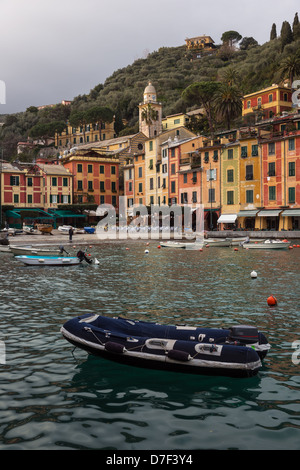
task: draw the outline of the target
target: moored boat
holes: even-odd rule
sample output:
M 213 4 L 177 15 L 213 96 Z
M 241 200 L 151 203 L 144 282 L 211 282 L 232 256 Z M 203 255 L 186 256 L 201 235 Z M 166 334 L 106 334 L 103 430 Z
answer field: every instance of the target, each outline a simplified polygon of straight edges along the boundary
M 8 245 L 1 245 L 0 243 L 0 252 L 5 253 L 11 253 L 10 246 Z
M 290 245 L 288 242 L 279 240 L 266 240 L 262 242 L 258 242 L 243 244 L 243 248 L 248 249 L 287 249 Z
M 68 254 L 64 249 L 64 247 L 62 246 L 58 248 L 43 248 L 39 246 L 24 246 L 10 245 L 11 251 L 14 255 L 26 255 L 47 256 L 63 256 L 65 252 L 67 254 Z
M 66 322 L 61 329 L 62 336 L 72 344 L 94 355 L 103 357 L 121 363 L 147 368 L 170 370 L 195 374 L 232 376 L 237 377 L 249 377 L 257 374 L 262 365 L 262 360 L 266 355 L 270 346 L 265 336 L 254 327 L 245 325 L 235 326 L 229 329 L 221 329 L 203 328 L 181 325 L 164 325 L 121 318 L 109 318 L 99 315 L 86 314 L 72 319 Z
M 209 238 L 211 239 L 205 239 L 204 241 L 204 245 L 208 245 L 214 247 L 230 247 L 231 245 L 231 239 L 227 238 L 223 239 L 219 238 L 213 238 L 215 239 Z
M 64 266 L 77 265 L 81 263 L 81 260 L 77 257 L 73 257 L 51 256 L 45 256 L 23 255 L 18 255 L 14 258 L 22 262 L 26 265 L 35 266 Z
M 53 229 L 53 226 L 49 224 L 37 224 L 37 228 L 40 232 L 45 233 L 51 233 Z

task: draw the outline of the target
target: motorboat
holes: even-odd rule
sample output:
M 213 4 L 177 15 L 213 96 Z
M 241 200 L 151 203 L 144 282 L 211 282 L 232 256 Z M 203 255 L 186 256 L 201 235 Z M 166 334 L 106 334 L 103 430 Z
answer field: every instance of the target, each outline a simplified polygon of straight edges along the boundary
M 51 256 L 45 256 L 23 255 L 18 255 L 14 257 L 19 261 L 23 262 L 25 265 L 36 266 L 64 266 L 79 265 L 81 262 L 78 257 L 73 257 Z
M 8 245 L 1 245 L 0 243 L 0 252 L 3 253 L 11 253 L 10 246 Z
M 74 232 L 76 230 L 70 225 L 63 225 L 58 227 L 58 231 L 62 234 L 70 235 L 69 234 L 69 230 L 72 228 Z
M 160 245 L 161 247 L 174 248 L 178 248 L 190 250 L 195 250 L 199 249 L 203 247 L 203 240 L 199 238 L 194 242 L 177 242 L 172 240 L 164 242 L 161 242 Z
M 290 245 L 289 242 L 280 240 L 266 240 L 262 242 L 258 242 L 243 244 L 243 248 L 248 249 L 288 249 Z
M 204 239 L 204 245 L 207 246 L 207 245 L 211 247 L 230 247 L 231 245 L 231 239 L 229 238 L 221 239 L 223 238 L 207 238 L 209 239 Z
M 95 259 L 87 257 L 86 253 L 79 249 L 76 256 L 56 256 L 34 255 L 19 255 L 15 256 L 16 259 L 23 262 L 24 264 L 32 266 L 64 266 L 77 265 L 85 261 L 89 264 L 100 264 L 96 257 Z
M 270 348 L 267 338 L 256 327 L 244 325 L 238 325 L 228 329 L 204 328 L 182 325 L 165 325 L 118 317 L 110 318 L 99 315 L 83 314 L 69 320 L 61 327 L 61 332 L 64 338 L 74 345 L 96 356 L 101 356 L 107 359 L 125 364 L 146 368 L 168 370 L 195 374 L 228 376 L 235 377 L 247 377 L 256 375 L 262 367 L 262 361 Z
M 63 246 L 61 246 L 58 248 L 55 247 L 51 248 L 44 248 L 40 246 L 26 246 L 10 245 L 11 252 L 15 255 L 25 255 L 46 256 L 63 256 L 65 252 L 67 254 L 68 254 L 66 250 L 65 250 Z
M 23 226 L 23 232 L 28 235 L 34 235 L 39 234 L 39 231 L 37 230 L 32 227 L 28 226 Z

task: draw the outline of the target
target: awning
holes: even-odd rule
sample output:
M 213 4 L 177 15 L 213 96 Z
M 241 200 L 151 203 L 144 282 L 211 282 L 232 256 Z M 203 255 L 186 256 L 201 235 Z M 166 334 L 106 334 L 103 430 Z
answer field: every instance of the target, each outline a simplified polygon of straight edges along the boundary
M 246 210 L 244 211 L 240 211 L 237 216 L 240 217 L 255 217 L 258 212 L 258 210 Z
M 224 214 L 220 216 L 217 222 L 218 223 L 235 223 L 235 222 L 237 218 L 237 214 Z
M 57 218 L 73 218 L 86 217 L 86 215 L 84 214 L 77 214 L 73 212 L 69 211 L 57 210 L 53 210 L 50 215 L 53 216 L 55 216 Z
M 259 218 L 260 217 L 278 217 L 281 212 L 281 210 L 263 210 L 258 213 Z
M 291 216 L 292 217 L 300 217 L 300 209 L 291 209 L 283 211 L 281 215 L 285 217 Z

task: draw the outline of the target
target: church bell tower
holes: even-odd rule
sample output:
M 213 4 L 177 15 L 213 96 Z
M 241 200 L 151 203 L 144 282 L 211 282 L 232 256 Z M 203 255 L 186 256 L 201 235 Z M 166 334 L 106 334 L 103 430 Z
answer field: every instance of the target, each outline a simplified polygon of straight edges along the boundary
M 162 130 L 162 103 L 157 102 L 157 98 L 156 91 L 154 87 L 150 81 L 144 91 L 143 98 L 143 103 L 139 103 L 139 131 L 145 134 L 147 137 L 152 138 L 157 136 L 161 134 Z

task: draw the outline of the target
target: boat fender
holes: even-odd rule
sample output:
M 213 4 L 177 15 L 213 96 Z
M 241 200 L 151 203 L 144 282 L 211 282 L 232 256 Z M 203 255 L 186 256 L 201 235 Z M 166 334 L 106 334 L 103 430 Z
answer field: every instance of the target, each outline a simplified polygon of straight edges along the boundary
M 124 353 L 126 350 L 126 349 L 122 344 L 114 342 L 108 341 L 110 342 L 105 343 L 105 347 L 106 351 L 113 353 L 120 354 Z
M 183 362 L 187 362 L 191 360 L 192 358 L 188 352 L 177 350 L 171 349 L 173 350 L 169 350 L 167 354 L 169 358 L 175 360 Z

